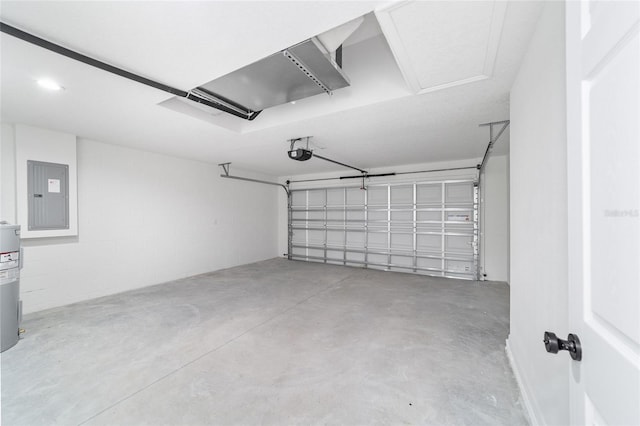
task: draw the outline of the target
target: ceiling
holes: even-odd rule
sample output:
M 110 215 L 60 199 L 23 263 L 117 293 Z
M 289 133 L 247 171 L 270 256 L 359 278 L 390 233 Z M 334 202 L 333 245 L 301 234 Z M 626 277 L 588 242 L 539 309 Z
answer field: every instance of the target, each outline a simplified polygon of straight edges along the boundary
M 225 115 L 201 117 L 180 113 L 170 107 L 171 95 L 72 60 L 2 33 L 1 38 L 1 121 L 8 123 L 23 123 L 74 134 L 78 137 L 212 163 L 232 162 L 234 168 L 281 176 L 339 170 L 338 166 L 313 159 L 303 163 L 287 159 L 288 139 L 310 135 L 322 155 L 363 168 L 481 158 L 488 140 L 488 129 L 477 124 L 509 118 L 509 92 L 541 9 L 540 2 L 410 2 L 320 1 L 278 2 L 274 1 L 184 2 L 22 2 L 2 1 L 1 21 L 91 57 L 186 91 L 368 13 L 365 23 L 345 43 L 342 65 L 351 82 L 351 87 L 335 91 L 331 98 L 325 94 L 268 109 L 251 122 Z M 57 80 L 66 90 L 46 93 L 34 83 L 43 76 Z

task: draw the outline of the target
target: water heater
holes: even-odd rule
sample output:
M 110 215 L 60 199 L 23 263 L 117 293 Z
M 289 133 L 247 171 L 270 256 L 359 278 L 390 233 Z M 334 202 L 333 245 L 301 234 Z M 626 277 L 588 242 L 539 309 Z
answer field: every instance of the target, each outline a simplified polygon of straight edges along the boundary
M 1 353 L 17 344 L 19 337 L 19 328 L 21 317 L 21 307 L 19 299 L 19 287 L 20 269 L 22 264 L 20 242 L 20 226 L 7 224 L 6 222 L 0 222 L 0 317 L 0 333 L 1 349 Z

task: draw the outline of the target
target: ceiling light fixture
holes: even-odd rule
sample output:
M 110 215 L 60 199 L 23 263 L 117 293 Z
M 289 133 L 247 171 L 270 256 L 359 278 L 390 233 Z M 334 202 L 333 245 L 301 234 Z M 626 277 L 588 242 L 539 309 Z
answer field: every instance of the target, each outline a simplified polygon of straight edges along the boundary
M 54 81 L 50 79 L 39 79 L 38 81 L 37 79 L 37 83 L 40 87 L 53 91 L 57 91 L 64 90 L 62 89 L 64 88 Z

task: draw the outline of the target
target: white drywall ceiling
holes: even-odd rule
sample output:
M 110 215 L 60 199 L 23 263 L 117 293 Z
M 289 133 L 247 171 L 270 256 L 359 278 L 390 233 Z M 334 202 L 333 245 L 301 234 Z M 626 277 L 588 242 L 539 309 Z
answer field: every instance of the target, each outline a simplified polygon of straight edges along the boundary
M 417 93 L 423 93 L 457 85 L 485 79 L 491 77 L 504 20 L 507 3 L 502 1 L 477 1 L 473 2 L 455 1 L 443 2 L 418 1 L 405 3 L 395 3 L 378 11 L 376 15 L 381 23 L 382 29 L 390 44 L 408 85 Z
M 387 69 L 377 91 L 357 90 L 358 82 L 353 82 L 353 90 L 335 98 L 313 97 L 295 105 L 285 105 L 256 118 L 257 126 L 241 133 L 158 106 L 171 95 L 82 64 L 4 34 L 0 37 L 2 66 L 1 121 L 24 123 L 80 135 L 80 137 L 219 164 L 231 160 L 234 168 L 249 169 L 280 176 L 336 170 L 340 167 L 314 159 L 302 164 L 286 158 L 287 138 L 312 135 L 325 156 L 366 168 L 461 159 L 476 159 L 483 154 L 487 140 L 487 128 L 477 128 L 478 123 L 508 119 L 508 92 L 540 11 L 539 2 L 512 2 L 507 7 L 492 75 L 484 80 L 414 96 L 402 82 L 400 70 Z M 2 2 L 1 21 L 85 54 L 185 91 L 376 9 L 388 7 L 385 2 L 63 2 Z M 360 54 L 375 78 L 376 59 L 366 56 L 365 42 L 387 48 L 373 26 L 368 25 L 345 46 L 345 53 L 361 45 Z M 44 76 L 54 78 L 66 88 L 61 92 L 43 92 L 34 81 Z M 447 20 L 469 19 L 468 14 L 449 14 Z M 432 7 L 445 9 L 446 3 L 433 2 Z M 413 38 L 411 48 L 419 50 L 421 44 Z M 465 62 L 465 50 L 455 60 Z M 458 35 L 452 31 L 447 42 Z

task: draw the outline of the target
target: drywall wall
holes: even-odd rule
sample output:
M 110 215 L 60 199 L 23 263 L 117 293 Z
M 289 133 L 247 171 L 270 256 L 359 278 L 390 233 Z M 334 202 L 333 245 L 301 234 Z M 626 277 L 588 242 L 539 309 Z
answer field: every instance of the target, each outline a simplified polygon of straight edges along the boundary
M 76 136 L 21 124 L 14 125 L 15 145 L 16 195 L 17 217 L 17 223 L 23 224 L 21 231 L 21 238 L 34 238 L 68 236 L 73 236 L 77 235 L 78 224 L 77 219 L 77 193 Z M 44 230 L 29 230 L 28 225 L 29 210 L 27 166 L 29 160 L 68 165 L 68 229 Z
M 433 163 L 425 163 L 386 168 L 373 169 L 368 172 L 372 174 L 394 172 L 404 172 L 420 170 L 437 170 L 446 168 L 471 167 L 467 170 L 463 170 L 444 172 L 411 174 L 388 177 L 372 178 L 367 182 L 393 182 L 433 180 L 477 177 L 476 165 L 482 160 L 478 159 Z M 492 186 L 494 181 L 501 182 L 495 188 L 491 187 L 490 194 L 499 193 L 488 198 L 490 203 L 487 207 L 489 212 L 504 212 L 508 210 L 506 194 L 501 192 L 507 178 L 506 174 L 499 176 L 500 170 L 497 166 L 491 173 L 492 179 Z M 284 191 L 279 191 L 278 242 L 278 252 L 282 255 L 286 254 L 288 249 L 287 244 L 288 231 L 287 214 L 287 201 Z M 496 272 L 496 276 L 490 279 L 506 281 L 507 262 L 508 254 L 506 244 L 502 245 L 495 243 L 488 254 L 488 263 L 495 266 L 496 270 L 505 271 L 502 275 Z M 358 181 L 329 180 L 325 181 L 291 184 L 295 188 L 326 187 L 333 186 L 356 185 Z M 315 179 L 355 174 L 345 169 L 340 171 L 329 173 L 302 175 L 282 177 L 278 181 Z M 502 226 L 507 227 L 507 223 L 503 222 Z M 494 232 L 495 227 L 489 230 Z
M 566 125 L 564 29 L 564 2 L 546 2 L 538 24 L 511 91 L 510 176 L 510 237 L 511 259 L 510 272 L 511 294 L 510 335 L 508 339 L 508 348 L 533 424 L 552 425 L 569 423 L 569 356 L 552 356 L 545 352 L 542 340 L 544 331 L 553 331 L 564 337 L 571 331 L 567 329 L 567 230 Z
M 482 226 L 481 253 L 485 253 L 481 258 L 481 266 L 487 280 L 508 282 L 509 243 L 508 239 L 509 221 L 508 168 L 508 155 L 489 155 L 481 179 L 481 220 Z
M 23 241 L 25 252 L 21 284 L 21 295 L 26 313 L 150 285 L 277 256 L 277 219 L 276 194 L 277 188 L 219 178 L 220 170 L 214 165 L 134 150 L 78 138 L 77 152 L 79 233 L 77 237 L 65 237 Z M 253 175 L 258 178 L 269 179 L 274 177 Z
M 15 143 L 14 126 L 3 123 L 0 126 L 0 217 L 0 221 L 6 221 L 12 224 L 16 224 L 16 200 L 15 193 L 16 189 L 15 150 Z

